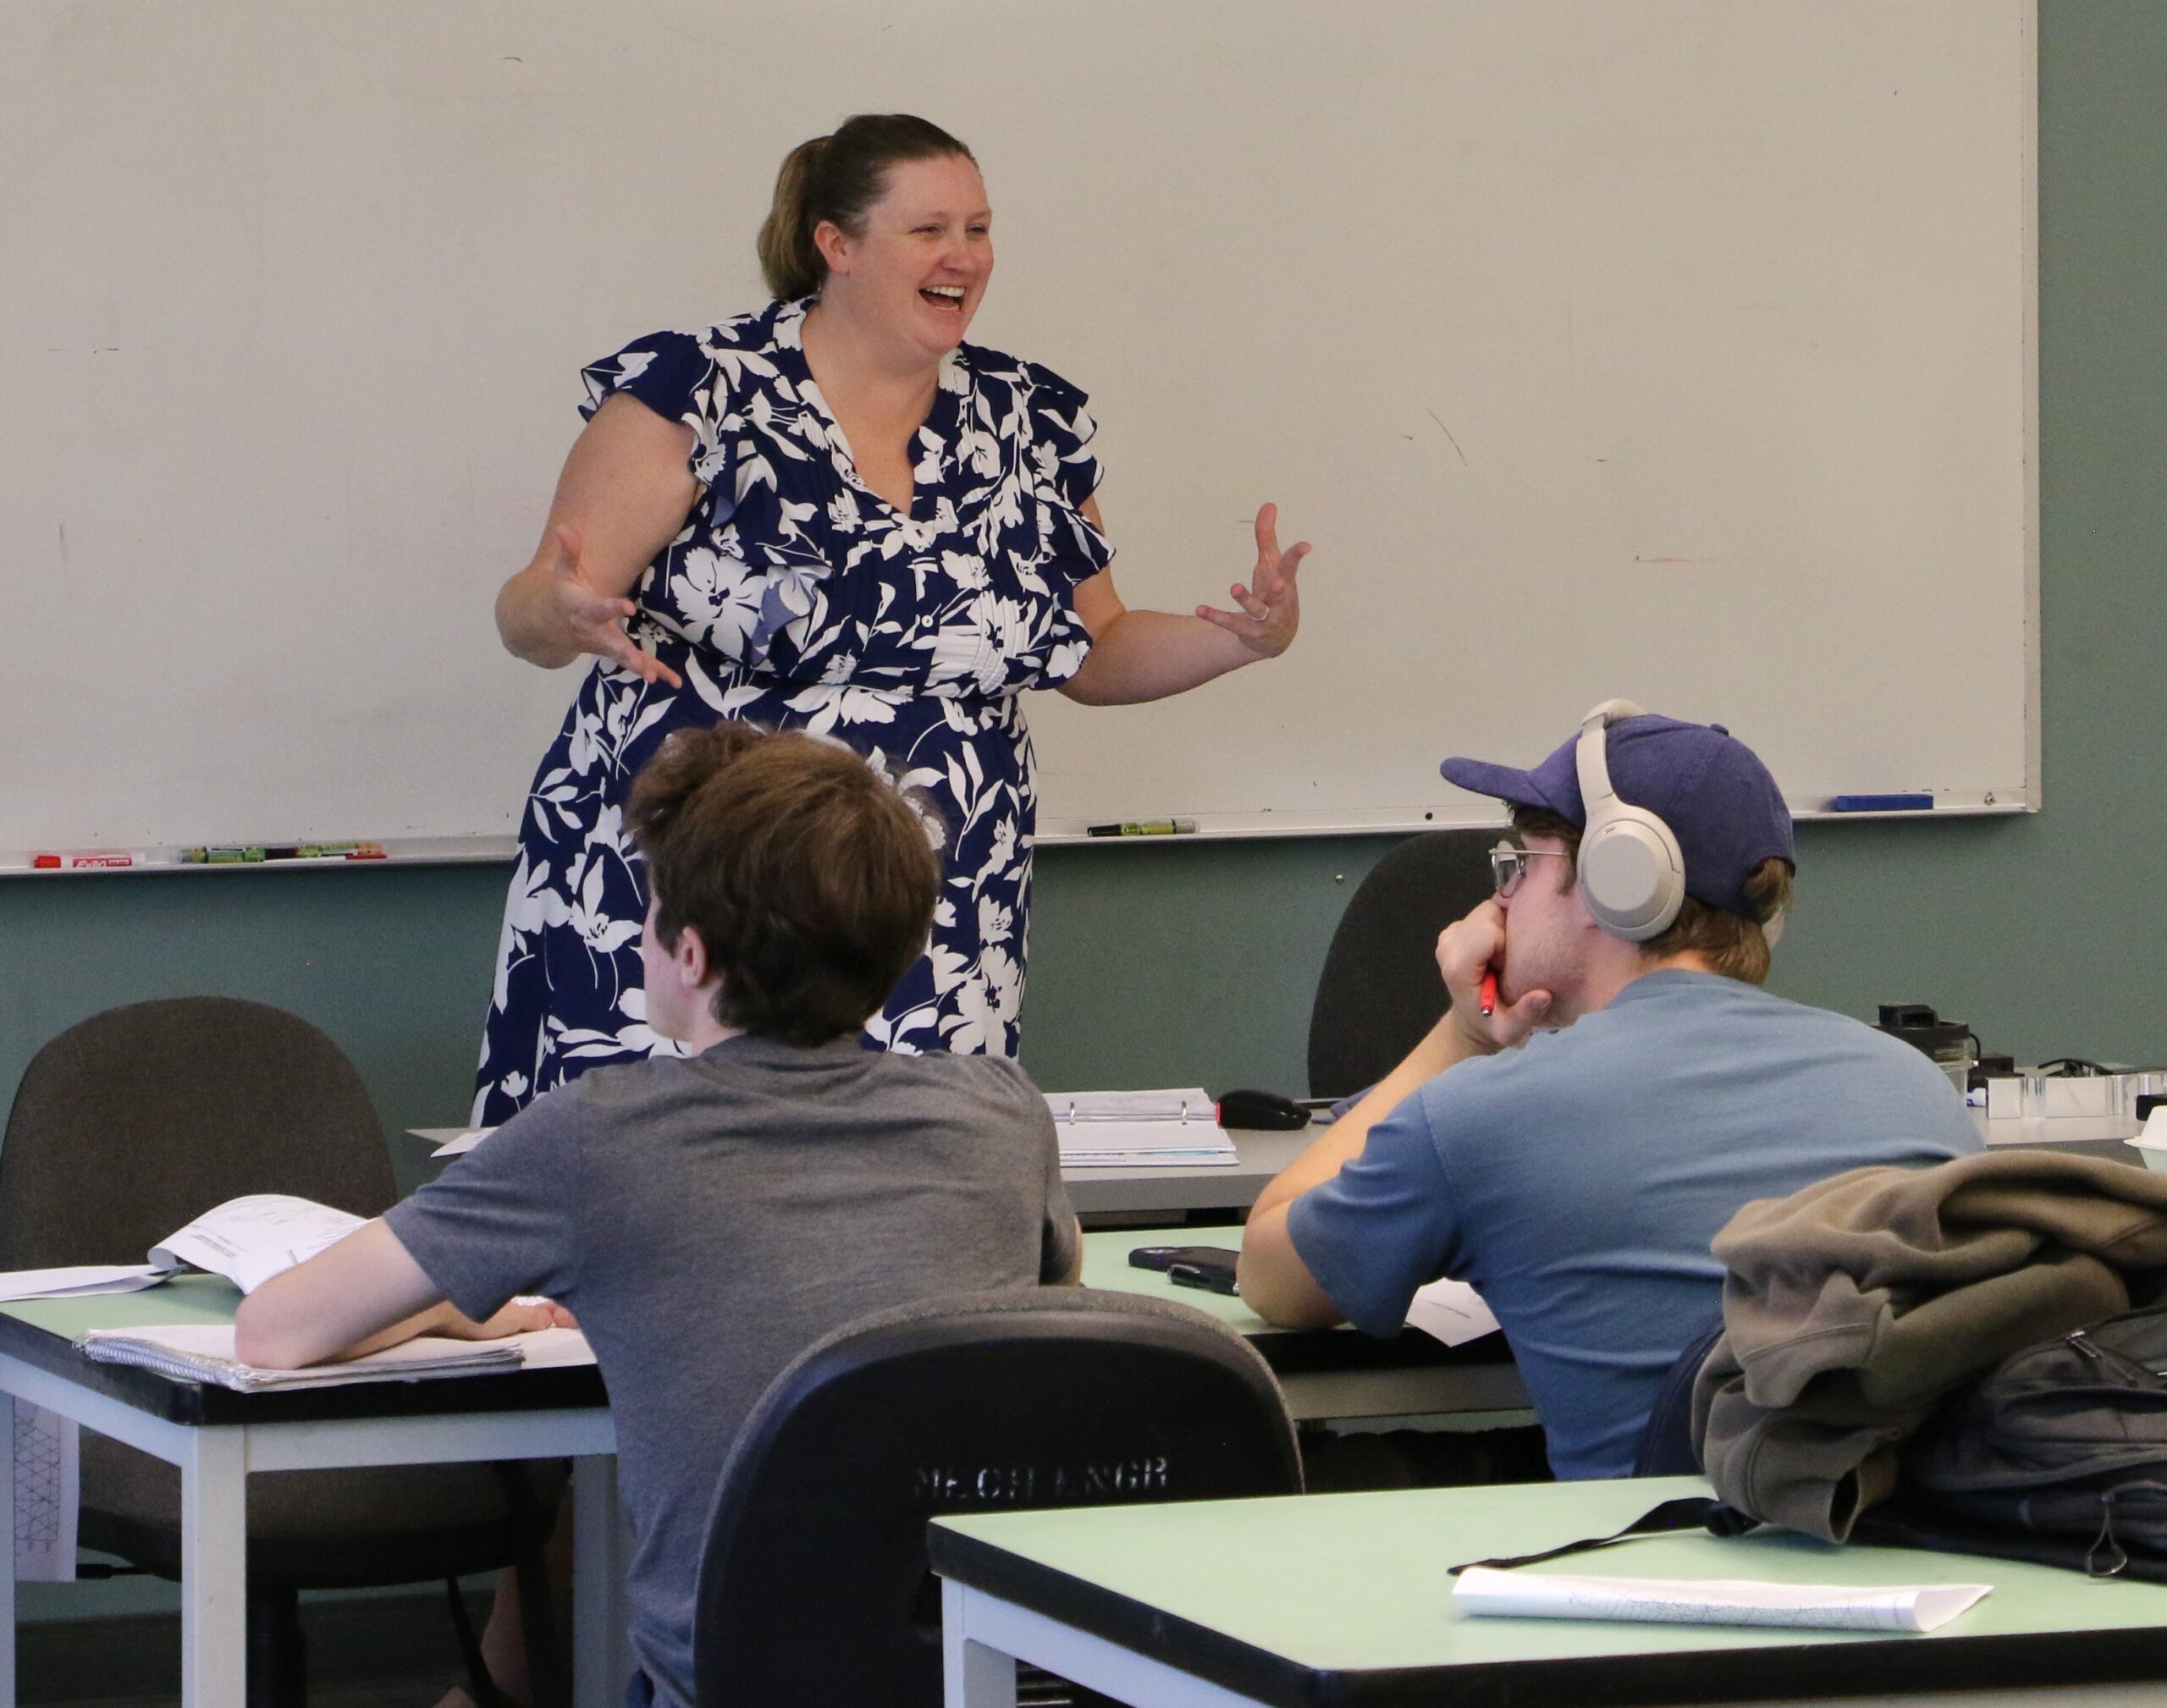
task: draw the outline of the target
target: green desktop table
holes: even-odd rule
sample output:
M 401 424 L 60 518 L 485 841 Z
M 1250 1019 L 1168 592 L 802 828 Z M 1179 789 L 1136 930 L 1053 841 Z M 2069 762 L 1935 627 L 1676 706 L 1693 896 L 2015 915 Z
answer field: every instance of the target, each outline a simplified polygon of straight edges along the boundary
M 621 1529 L 615 1507 L 613 1431 L 600 1374 L 591 1366 L 247 1395 L 81 1358 L 70 1342 L 86 1328 L 231 1320 L 240 1295 L 223 1280 L 191 1275 L 143 1292 L 0 1304 L 0 1424 L 9 1424 L 17 1399 L 44 1407 L 181 1467 L 184 1479 L 183 1703 L 200 1708 L 240 1700 L 242 1687 L 245 1478 L 267 1470 L 505 1457 L 571 1456 L 582 1462 L 573 1487 L 580 1513 L 575 1630 L 576 1698 L 583 1704 L 617 1704 L 630 1664 L 623 1644 Z M 1516 1375 L 1500 1340 L 1450 1351 L 1414 1331 L 1387 1342 L 1353 1332 L 1274 1330 L 1233 1298 L 1174 1287 L 1162 1276 L 1128 1266 L 1127 1250 L 1139 1243 L 1213 1243 L 1207 1231 L 1146 1229 L 1085 1236 L 1087 1283 L 1182 1299 L 1245 1333 L 1273 1366 L 1297 1417 L 1357 1417 L 1431 1412 L 1486 1413 L 1525 1405 Z M 13 1618 L 0 1619 L 0 1708 L 14 1702 Z M 0 1518 L 12 1529 L 13 1482 L 0 1478 Z M 0 1587 L 13 1590 L 12 1553 L 0 1568 Z
M 1829 1545 L 1784 1532 L 1720 1540 L 1696 1532 L 1640 1540 L 1535 1569 L 1617 1576 L 1748 1579 L 1874 1584 L 1988 1583 L 1993 1593 L 1935 1633 L 1863 1635 L 1784 1629 L 1465 1617 L 1452 1602 L 1450 1566 L 1613 1532 L 1662 1499 L 1710 1491 L 1699 1478 L 1548 1484 L 984 1514 L 936 1520 L 929 1533 L 932 1561 L 943 1582 L 949 1708 L 1007 1708 L 1019 1658 L 1127 1702 L 1161 1708 L 1319 1707 L 1567 1708 L 1567 1705 L 1794 1701 L 1960 1692 L 2001 1704 L 2043 1701 L 2072 1686 L 2131 1687 L 2085 1694 L 2087 1703 L 2159 1701 L 2167 1672 L 2167 1586 L 2089 1579 L 2048 1568 L 1952 1554 Z
M 1240 1228 L 1191 1227 L 1089 1231 L 1084 1235 L 1084 1285 L 1172 1299 L 1205 1312 L 1243 1335 L 1270 1364 L 1297 1420 L 1450 1416 L 1477 1427 L 1530 1422 L 1530 1402 L 1503 1335 L 1494 1334 L 1458 1347 L 1448 1347 L 1418 1330 L 1408 1329 L 1392 1339 L 1378 1339 L 1348 1327 L 1321 1331 L 1282 1329 L 1265 1321 L 1238 1298 L 1175 1285 L 1161 1274 L 1130 1266 L 1128 1253 L 1138 1246 L 1175 1244 L 1239 1247 Z
M 16 1404 L 33 1403 L 178 1466 L 182 1481 L 181 1699 L 184 1708 L 232 1708 L 245 1697 L 245 1491 L 248 1475 L 269 1471 L 532 1457 L 571 1457 L 576 1461 L 575 1700 L 583 1708 L 615 1708 L 631 1667 L 622 1594 L 626 1536 L 616 1501 L 614 1429 L 601 1377 L 593 1365 L 249 1394 L 83 1358 L 71 1343 L 85 1329 L 231 1321 L 240 1294 L 218 1278 L 191 1274 L 141 1292 L 0 1303 L 0 1427 L 11 1440 Z M 0 1708 L 15 1703 L 13 1549 L 0 1564 Z M 0 1477 L 0 1535 L 14 1534 L 14 1479 Z

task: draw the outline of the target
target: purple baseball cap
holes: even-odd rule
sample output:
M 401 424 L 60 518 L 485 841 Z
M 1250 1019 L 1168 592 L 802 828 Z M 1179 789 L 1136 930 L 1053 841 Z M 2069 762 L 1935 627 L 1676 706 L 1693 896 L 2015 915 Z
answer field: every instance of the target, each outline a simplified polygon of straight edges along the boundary
M 1670 826 L 1685 861 L 1686 893 L 1707 905 L 1750 918 L 1757 917 L 1743 885 L 1762 862 L 1773 857 L 1796 867 L 1791 816 L 1773 776 L 1757 757 L 1721 725 L 1692 724 L 1649 714 L 1614 721 L 1606 729 L 1606 760 L 1613 787 L 1620 800 L 1657 813 Z M 1445 779 L 1462 788 L 1518 806 L 1547 808 L 1582 828 L 1587 820 L 1576 768 L 1577 735 L 1526 771 L 1464 758 L 1447 758 L 1439 768 Z

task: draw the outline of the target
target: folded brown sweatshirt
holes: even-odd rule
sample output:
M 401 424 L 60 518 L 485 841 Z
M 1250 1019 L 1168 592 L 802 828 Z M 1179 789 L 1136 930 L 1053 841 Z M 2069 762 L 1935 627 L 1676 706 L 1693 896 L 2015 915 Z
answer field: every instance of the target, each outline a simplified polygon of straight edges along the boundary
M 1718 1235 L 1711 1249 L 1727 1265 L 1722 1334 L 1694 1391 L 1694 1437 L 1708 1474 L 1725 1501 L 1758 1518 L 1833 1540 L 1843 1540 L 1858 1514 L 1894 1486 L 1898 1446 L 1942 1397 L 2023 1347 L 2151 1299 L 2167 1270 L 2167 1176 L 2124 1163 L 2010 1149 L 1925 1168 L 1872 1167 L 1841 1174 L 1784 1198 L 1749 1202 Z

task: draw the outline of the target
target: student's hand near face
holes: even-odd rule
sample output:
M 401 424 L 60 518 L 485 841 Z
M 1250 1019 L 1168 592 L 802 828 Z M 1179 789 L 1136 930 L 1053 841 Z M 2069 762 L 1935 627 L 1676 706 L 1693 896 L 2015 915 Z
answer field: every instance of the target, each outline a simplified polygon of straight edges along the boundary
M 1506 912 L 1491 898 L 1444 929 L 1438 939 L 1436 958 L 1452 1000 L 1447 1020 L 1471 1047 L 1485 1054 L 1519 1044 L 1535 1029 L 1551 1005 L 1552 994 L 1545 989 L 1527 991 L 1508 1006 L 1501 1006 L 1488 1017 L 1480 1012 L 1480 986 L 1486 969 L 1503 967 L 1506 937 Z

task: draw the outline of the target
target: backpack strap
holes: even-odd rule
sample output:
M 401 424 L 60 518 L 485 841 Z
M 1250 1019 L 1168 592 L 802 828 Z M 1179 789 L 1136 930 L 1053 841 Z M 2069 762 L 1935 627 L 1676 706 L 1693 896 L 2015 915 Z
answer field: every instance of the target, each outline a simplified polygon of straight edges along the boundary
M 1659 1504 L 1610 1536 L 1583 1539 L 1533 1554 L 1466 1562 L 1451 1567 L 1447 1574 L 1456 1576 L 1473 1566 L 1503 1570 L 1536 1564 L 1635 1539 L 1700 1528 L 1718 1537 L 1740 1536 L 1758 1527 L 1761 1522 L 1712 1496 L 1679 1497 Z

